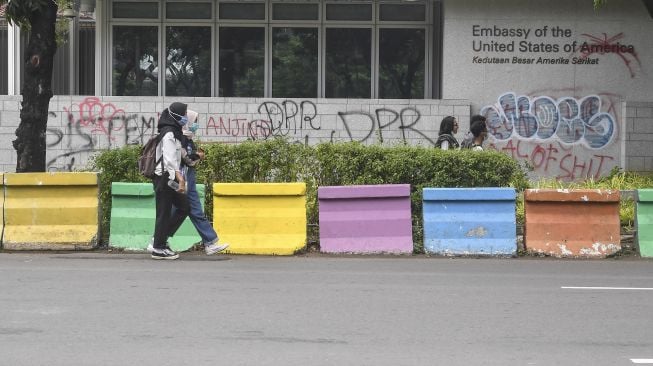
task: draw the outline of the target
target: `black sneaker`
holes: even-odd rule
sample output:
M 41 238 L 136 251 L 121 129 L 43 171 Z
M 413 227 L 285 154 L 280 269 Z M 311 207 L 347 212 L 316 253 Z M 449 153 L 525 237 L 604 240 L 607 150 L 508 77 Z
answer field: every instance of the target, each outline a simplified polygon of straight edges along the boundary
M 153 259 L 162 260 L 174 260 L 178 258 L 179 254 L 169 249 L 161 249 L 153 248 L 153 250 L 151 254 L 151 258 Z

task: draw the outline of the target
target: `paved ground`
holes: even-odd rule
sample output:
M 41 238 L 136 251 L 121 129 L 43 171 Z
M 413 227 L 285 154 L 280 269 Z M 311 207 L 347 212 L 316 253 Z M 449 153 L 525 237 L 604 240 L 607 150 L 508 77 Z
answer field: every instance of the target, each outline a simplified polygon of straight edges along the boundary
M 628 258 L 601 260 L 558 260 L 549 258 L 477 259 L 412 257 L 337 257 L 317 255 L 290 257 L 229 256 L 208 257 L 186 253 L 176 262 L 151 261 L 145 254 L 113 254 L 105 252 L 71 253 L 0 253 L 0 365 L 67 365 L 508 365 L 633 365 L 633 359 L 653 360 L 653 261 Z

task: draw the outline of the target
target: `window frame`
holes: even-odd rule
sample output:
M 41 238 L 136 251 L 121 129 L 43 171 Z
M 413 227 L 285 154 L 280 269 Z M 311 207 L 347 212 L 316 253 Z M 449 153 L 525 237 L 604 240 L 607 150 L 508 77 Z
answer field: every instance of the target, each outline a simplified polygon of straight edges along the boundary
M 160 75 L 162 63 L 162 53 L 161 24 L 157 22 L 152 22 L 144 24 L 136 24 L 132 22 L 113 22 L 109 27 L 109 32 L 108 37 L 110 41 L 109 54 L 109 61 L 107 69 L 109 90 L 110 95 L 114 96 L 113 70 L 115 54 L 114 53 L 114 28 L 123 26 L 138 27 L 157 27 L 157 57 L 159 62 L 158 66 L 159 70 L 159 75 L 157 83 L 157 96 L 162 96 L 162 84 Z
M 272 60 L 272 37 L 274 28 L 316 28 L 318 33 L 318 53 L 317 98 L 326 98 L 326 38 L 327 30 L 333 28 L 361 28 L 370 29 L 371 34 L 370 57 L 370 99 L 379 99 L 380 79 L 380 33 L 382 29 L 421 29 L 425 32 L 424 57 L 424 99 L 430 99 L 434 94 L 433 86 L 442 78 L 436 79 L 437 70 L 433 70 L 434 58 L 438 57 L 436 41 L 432 38 L 438 34 L 435 28 L 434 9 L 438 9 L 437 0 L 420 0 L 408 2 L 405 0 L 222 0 L 106 0 L 106 5 L 108 42 L 105 74 L 108 95 L 113 95 L 114 40 L 113 35 L 115 26 L 157 26 L 157 38 L 159 77 L 157 88 L 157 96 L 166 96 L 167 48 L 167 27 L 192 26 L 211 27 L 211 97 L 220 97 L 220 29 L 232 27 L 249 27 L 264 28 L 263 98 L 272 98 L 273 69 Z M 417 3 L 425 7 L 424 21 L 380 21 L 380 6 L 387 4 L 407 5 Z M 280 3 L 307 4 L 317 4 L 318 20 L 276 20 L 272 18 L 274 4 Z M 169 19 L 165 17 L 169 3 L 211 3 L 211 18 L 203 19 Z M 113 18 L 113 6 L 114 2 L 141 3 L 157 3 L 158 18 Z M 326 7 L 332 4 L 346 5 L 357 4 L 369 6 L 371 15 L 370 20 L 326 20 Z M 264 19 L 220 19 L 220 5 L 225 3 L 261 4 L 264 11 Z
M 252 97 L 227 97 L 219 95 L 220 83 L 219 85 L 220 63 L 220 32 L 221 28 L 264 28 L 264 35 L 263 39 L 264 43 L 264 75 L 263 98 L 267 98 L 269 85 L 268 79 L 269 75 L 268 71 L 271 61 L 269 55 L 269 46 L 270 42 L 268 41 L 270 31 L 267 24 L 251 24 L 253 23 L 243 24 L 229 23 L 227 24 L 217 24 L 215 31 L 215 51 L 214 55 L 216 64 L 215 81 L 216 79 L 214 97 L 233 98 L 254 98 Z
M 387 24 L 376 26 L 375 33 L 376 33 L 375 56 L 375 64 L 377 67 L 377 73 L 375 76 L 376 83 L 375 96 L 376 99 L 381 99 L 379 94 L 380 72 L 380 33 L 382 29 L 420 29 L 424 30 L 424 83 L 424 92 L 423 99 L 431 99 L 431 80 L 429 72 L 432 52 L 431 45 L 429 41 L 429 37 L 430 27 L 426 25 L 418 25 L 397 27 L 397 25 Z
M 164 57 L 161 64 L 164 66 L 164 76 L 162 80 L 162 96 L 167 96 L 166 92 L 167 76 L 167 27 L 210 27 L 211 45 L 210 53 L 211 57 L 210 65 L 211 71 L 211 75 L 210 96 L 197 96 L 200 97 L 212 97 L 215 93 L 214 75 L 218 69 L 215 66 L 216 61 L 214 56 L 216 44 L 215 38 L 216 34 L 215 29 L 215 23 L 207 22 L 205 24 L 195 23 L 188 24 L 184 22 L 165 22 L 162 27 L 164 34 L 160 36 L 162 44 L 161 52 Z
M 352 28 L 369 29 L 370 31 L 370 76 L 370 99 L 375 99 L 375 93 L 374 95 L 376 81 L 374 76 L 376 72 L 376 65 L 374 53 L 374 46 L 376 42 L 376 33 L 373 24 L 365 25 L 360 24 L 348 23 L 347 26 L 325 25 L 323 26 L 322 39 L 322 46 L 320 50 L 322 54 L 322 59 L 323 61 L 320 66 L 321 72 L 322 90 L 321 88 L 320 98 L 334 98 L 326 96 L 326 41 L 327 29 L 339 29 Z M 353 98 L 356 99 L 368 99 L 366 98 Z M 346 99 L 344 98 L 336 98 L 339 99 Z
M 317 88 L 316 92 L 317 98 L 323 97 L 322 89 L 321 66 L 324 53 L 321 51 L 323 42 L 322 37 L 323 32 L 319 24 L 311 23 L 294 23 L 291 25 L 281 25 L 286 23 L 282 23 L 278 24 L 271 24 L 267 34 L 266 47 L 266 59 L 269 60 L 268 65 L 269 68 L 266 68 L 266 84 L 269 88 L 269 91 L 267 87 L 265 93 L 269 98 L 274 98 L 272 93 L 273 89 L 273 52 L 272 47 L 274 28 L 308 28 L 317 29 L 318 44 L 317 45 L 318 52 L 317 59 Z M 305 97 L 309 99 L 315 99 L 312 97 Z

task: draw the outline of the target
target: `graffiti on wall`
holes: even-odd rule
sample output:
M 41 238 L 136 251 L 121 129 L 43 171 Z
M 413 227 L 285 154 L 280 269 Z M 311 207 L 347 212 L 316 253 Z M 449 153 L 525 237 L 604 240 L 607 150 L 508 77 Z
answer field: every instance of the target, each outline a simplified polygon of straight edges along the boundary
M 204 136 L 223 137 L 238 137 L 254 140 L 263 140 L 275 137 L 283 137 L 306 144 L 311 143 L 312 138 L 318 141 L 332 141 L 384 142 L 384 132 L 397 131 L 402 142 L 417 138 L 428 144 L 434 144 L 434 140 L 422 128 L 422 115 L 416 107 L 405 107 L 398 111 L 390 108 L 376 108 L 373 113 L 362 111 L 355 111 L 337 112 L 337 124 L 327 131 L 323 126 L 316 105 L 310 101 L 302 101 L 298 103 L 291 100 L 287 100 L 280 103 L 267 101 L 259 105 L 258 112 L 262 118 L 252 119 L 236 115 L 230 116 L 209 116 L 204 131 Z M 321 138 L 314 136 L 318 131 L 327 132 L 320 134 Z M 342 130 L 344 136 L 339 135 Z
M 281 102 L 265 101 L 258 105 L 256 113 L 204 115 L 200 120 L 202 139 L 206 141 L 235 142 L 247 140 L 263 140 L 275 137 L 283 137 L 298 143 L 310 144 L 322 142 L 349 141 L 372 143 L 394 142 L 434 144 L 436 122 L 424 117 L 418 108 L 411 106 L 395 109 L 386 107 L 378 108 L 372 112 L 362 111 L 337 111 L 320 115 L 316 104 L 308 100 L 298 101 L 286 100 Z M 156 122 L 160 113 L 127 113 L 116 104 L 103 101 L 96 97 L 86 97 L 82 101 L 63 108 L 63 113 L 51 112 L 47 140 L 48 150 L 53 152 L 48 156 L 47 167 L 48 171 L 70 171 L 85 165 L 89 156 L 96 151 L 127 145 L 143 144 L 156 133 Z M 324 117 L 333 118 L 328 124 L 323 121 Z M 62 124 L 56 121 L 62 116 L 66 119 Z
M 526 96 L 517 96 L 513 91 L 499 95 L 497 104 L 483 107 L 479 113 L 487 118 L 490 148 L 507 153 L 516 159 L 526 162 L 538 175 L 551 176 L 565 180 L 572 180 L 589 177 L 598 177 L 619 164 L 620 150 L 617 143 L 618 131 L 616 103 L 610 95 L 590 95 L 580 98 L 566 96 L 557 99 L 547 96 L 530 97 Z
M 79 103 L 74 103 L 69 107 L 64 107 L 63 117 L 67 120 L 62 128 L 56 127 L 48 127 L 46 144 L 49 150 L 58 151 L 54 156 L 49 156 L 45 167 L 49 171 L 72 171 L 79 162 L 83 165 L 87 156 L 97 150 L 102 150 L 126 145 L 143 144 L 155 133 L 157 115 L 149 115 L 129 114 L 112 103 L 103 103 L 98 97 L 87 97 Z M 53 121 L 59 118 L 56 112 L 49 112 L 49 119 Z M 48 126 L 54 126 L 57 124 L 48 122 Z
M 622 44 L 621 42 L 624 38 L 624 32 L 609 37 L 605 32 L 600 36 L 585 33 L 581 34 L 586 40 L 579 46 L 579 51 L 583 59 L 587 59 L 593 55 L 599 55 L 614 54 L 622 61 L 629 71 L 631 78 L 636 77 L 636 67 L 640 67 L 641 65 L 639 58 L 634 46 L 630 44 Z

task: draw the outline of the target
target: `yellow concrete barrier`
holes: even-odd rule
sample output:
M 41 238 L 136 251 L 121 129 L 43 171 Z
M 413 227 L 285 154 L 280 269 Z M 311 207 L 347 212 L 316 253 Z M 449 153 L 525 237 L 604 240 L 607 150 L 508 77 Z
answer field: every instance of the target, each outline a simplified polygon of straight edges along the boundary
M 306 183 L 214 183 L 213 188 L 213 224 L 222 242 L 231 244 L 226 253 L 239 254 L 290 255 L 305 247 L 307 238 L 306 227 Z
M 59 172 L 55 173 L 8 173 L 4 174 L 5 196 L 5 223 L 3 241 L 3 249 L 18 250 L 48 249 L 55 250 L 90 249 L 96 246 L 99 223 L 99 190 L 97 173 L 87 172 L 74 173 L 70 172 Z

